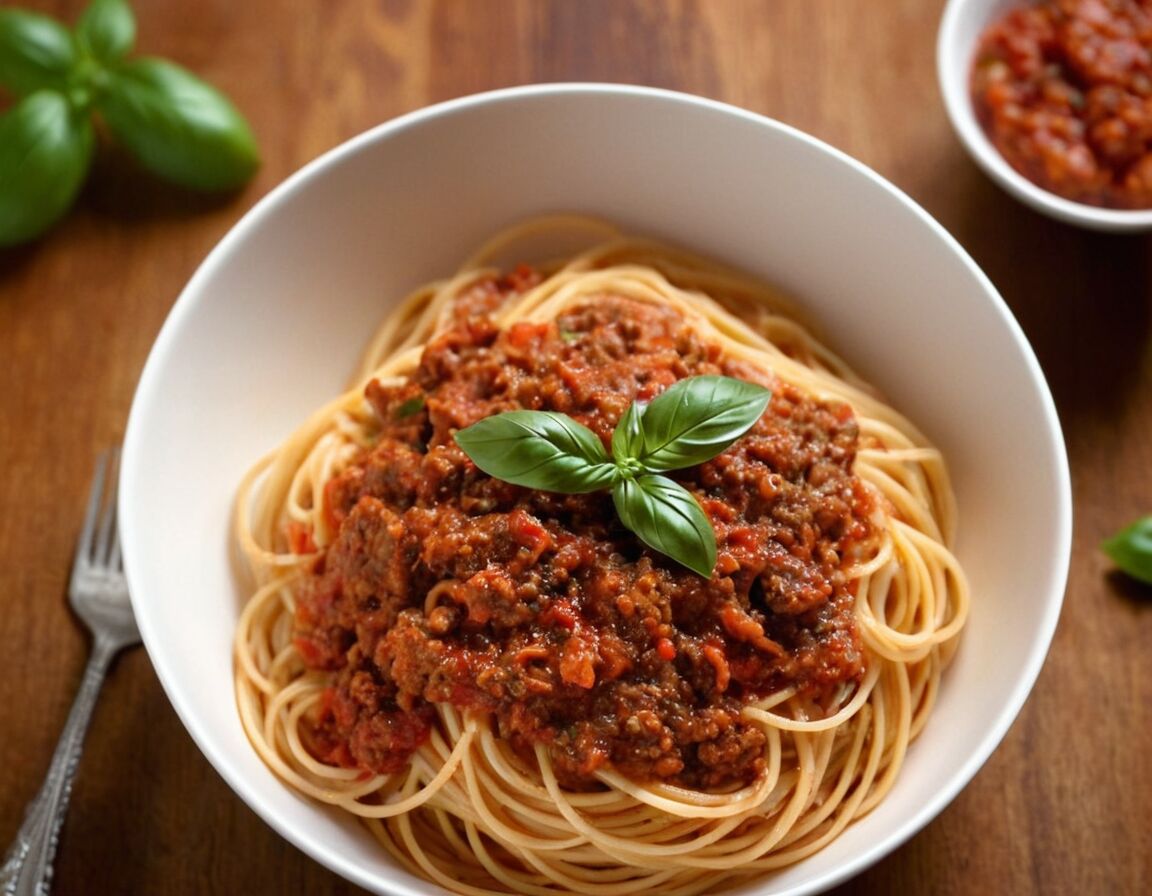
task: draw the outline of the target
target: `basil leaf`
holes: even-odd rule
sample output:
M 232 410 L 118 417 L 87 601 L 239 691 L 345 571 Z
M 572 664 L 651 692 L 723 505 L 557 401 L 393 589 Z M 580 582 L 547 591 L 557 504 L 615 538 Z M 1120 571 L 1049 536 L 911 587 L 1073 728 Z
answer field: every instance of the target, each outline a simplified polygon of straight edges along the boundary
M 637 456 L 645 468 L 651 471 L 674 470 L 702 463 L 721 453 L 752 427 L 764 412 L 771 397 L 770 391 L 760 386 L 725 376 L 698 376 L 679 381 L 653 400 L 644 411 L 641 423 L 643 431 L 643 449 Z
M 617 474 L 598 437 L 590 430 L 564 414 L 540 411 L 511 411 L 486 418 L 456 433 L 455 441 L 481 470 L 494 477 L 524 487 L 571 494 L 591 492 L 609 487 Z
M 1146 516 L 1124 528 L 1102 543 L 1101 547 L 1123 572 L 1144 583 L 1152 584 L 1152 516 Z
M 661 475 L 645 474 L 634 479 L 620 478 L 611 492 L 620 521 L 649 547 L 666 555 L 705 578 L 710 578 L 717 559 L 715 533 L 707 516 L 692 494 L 671 479 Z
M 74 109 L 64 96 L 52 90 L 40 90 L 27 96 L 0 118 L 0 246 L 16 245 L 36 237 L 63 215 L 70 206 L 88 171 L 94 144 L 93 129 L 87 116 Z
M 126 0 L 93 0 L 81 15 L 76 27 L 76 38 L 79 46 L 93 58 L 102 62 L 115 62 L 132 49 L 136 35 L 136 19 Z
M 247 122 L 225 96 L 181 67 L 157 58 L 140 58 L 109 71 L 108 87 L 96 103 L 111 131 L 147 168 L 166 179 L 194 189 L 221 190 L 237 188 L 252 176 L 259 164 L 258 149 Z
M 67 29 L 52 18 L 12 8 L 0 9 L 0 82 L 18 95 L 23 96 L 45 87 L 63 89 L 76 60 L 72 39 Z
M 643 431 L 641 427 L 642 407 L 638 402 L 633 401 L 618 421 L 613 433 L 611 445 L 613 456 L 617 462 L 622 462 L 628 458 L 636 458 L 642 450 L 643 442 Z

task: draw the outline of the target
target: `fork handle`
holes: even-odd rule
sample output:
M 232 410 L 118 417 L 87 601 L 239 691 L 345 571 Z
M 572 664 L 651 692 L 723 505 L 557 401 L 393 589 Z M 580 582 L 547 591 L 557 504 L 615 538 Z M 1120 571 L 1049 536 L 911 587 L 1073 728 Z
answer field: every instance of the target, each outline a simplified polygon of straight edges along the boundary
M 47 896 L 53 871 L 52 865 L 84 739 L 98 695 L 116 648 L 112 641 L 96 638 L 80 687 L 57 745 L 43 785 L 27 809 L 23 823 L 8 851 L 0 868 L 0 893 L 4 896 Z

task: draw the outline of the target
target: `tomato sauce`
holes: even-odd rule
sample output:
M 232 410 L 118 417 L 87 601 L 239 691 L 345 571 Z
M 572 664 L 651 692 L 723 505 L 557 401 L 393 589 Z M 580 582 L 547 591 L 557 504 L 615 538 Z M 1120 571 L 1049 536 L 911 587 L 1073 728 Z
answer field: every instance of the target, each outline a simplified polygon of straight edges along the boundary
M 1067 199 L 1093 205 L 1123 209 L 1152 208 L 1152 2 L 1132 0 L 1045 0 L 1012 10 L 983 32 L 970 80 L 977 115 L 992 142 L 1012 167 L 1036 184 Z
M 819 704 L 863 676 L 865 660 L 844 570 L 847 560 L 874 545 L 872 496 L 851 472 L 858 441 L 857 423 L 847 406 L 819 402 L 749 366 L 726 359 L 670 309 L 606 295 L 566 312 L 553 324 L 520 323 L 499 331 L 483 313 L 492 303 L 527 281 L 512 278 L 480 284 L 462 303 L 455 326 L 428 345 L 416 373 L 401 386 L 370 383 L 366 393 L 379 421 L 376 443 L 329 484 L 326 511 L 340 528 L 301 588 L 296 619 L 296 643 L 307 665 L 333 673 L 333 683 L 311 732 L 312 748 L 329 760 L 371 771 L 397 772 L 431 731 L 436 703 L 490 713 L 501 736 L 526 757 L 543 744 L 565 786 L 583 788 L 606 766 L 635 779 L 711 789 L 747 783 L 762 771 L 764 735 L 740 718 L 747 701 L 793 686 Z M 480 472 L 453 441 L 453 432 L 495 413 L 518 408 L 562 411 L 589 427 L 608 445 L 613 427 L 632 399 L 650 399 L 681 377 L 724 373 L 771 387 L 770 408 L 743 439 L 705 464 L 671 474 L 697 497 L 715 528 L 719 561 L 707 580 L 641 544 L 617 519 L 609 493 L 567 495 L 527 490 Z

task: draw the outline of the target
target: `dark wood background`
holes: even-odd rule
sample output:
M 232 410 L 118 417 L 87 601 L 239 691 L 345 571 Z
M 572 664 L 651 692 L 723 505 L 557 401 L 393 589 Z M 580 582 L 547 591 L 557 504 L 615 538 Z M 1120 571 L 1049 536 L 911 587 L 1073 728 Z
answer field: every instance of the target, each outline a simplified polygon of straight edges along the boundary
M 250 117 L 265 161 L 257 179 L 237 195 L 205 199 L 159 185 L 106 146 L 73 213 L 38 245 L 0 255 L 0 846 L 12 837 L 44 771 L 85 662 L 89 641 L 65 607 L 65 582 L 93 461 L 99 449 L 121 438 L 136 381 L 154 337 L 182 286 L 211 247 L 256 200 L 306 161 L 370 126 L 429 103 L 495 87 L 558 80 L 620 81 L 678 89 L 738 104 L 801 128 L 856 156 L 904 189 L 959 239 L 998 286 L 1031 340 L 1053 389 L 1066 433 L 1076 504 L 1074 552 L 1065 608 L 1047 665 L 1020 719 L 975 781 L 920 835 L 838 893 L 1136 894 L 1152 877 L 1152 592 L 1114 576 L 1096 545 L 1112 529 L 1152 508 L 1152 372 L 1148 238 L 1093 234 L 1055 223 L 1016 204 L 976 171 L 949 129 L 936 86 L 934 47 L 942 0 L 294 0 L 137 0 L 140 51 L 172 57 L 225 90 Z M 60 894 L 357 893 L 278 837 L 229 790 L 201 756 L 168 704 L 143 649 L 117 662 L 97 710 L 61 844 L 55 891 Z M 84 5 L 80 0 L 27 0 L 27 5 L 72 21 Z

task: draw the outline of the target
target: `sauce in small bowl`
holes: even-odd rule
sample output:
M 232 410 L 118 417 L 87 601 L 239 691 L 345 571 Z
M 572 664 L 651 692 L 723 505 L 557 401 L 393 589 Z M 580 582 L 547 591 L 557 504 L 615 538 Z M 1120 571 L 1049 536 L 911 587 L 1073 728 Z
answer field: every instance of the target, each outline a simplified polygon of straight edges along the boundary
M 1103 230 L 1140 230 L 1152 227 L 1152 11 L 1127 0 L 951 0 L 942 21 L 938 43 L 938 73 L 949 116 L 973 158 L 1010 193 L 1049 215 L 1068 222 Z

